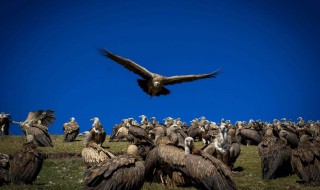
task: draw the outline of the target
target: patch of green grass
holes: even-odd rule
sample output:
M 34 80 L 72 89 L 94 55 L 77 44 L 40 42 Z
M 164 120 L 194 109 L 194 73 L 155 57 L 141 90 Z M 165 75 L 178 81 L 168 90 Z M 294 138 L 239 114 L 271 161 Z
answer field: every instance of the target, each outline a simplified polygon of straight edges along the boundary
M 16 185 L 7 185 L 0 188 L 6 190 L 34 189 L 57 190 L 62 189 L 83 189 L 84 172 L 86 171 L 86 167 L 82 159 L 71 158 L 73 159 L 46 159 L 42 169 L 37 179 L 33 185 L 24 185 L 20 186 Z M 318 187 L 307 187 L 298 183 L 299 179 L 296 175 L 293 175 L 288 177 L 271 180 L 262 180 L 261 176 L 260 159 L 258 155 L 257 148 L 256 146 L 242 146 L 240 156 L 235 164 L 235 168 L 240 167 L 244 170 L 234 174 L 234 180 L 238 188 L 246 190 L 266 189 L 270 190 L 295 189 L 300 190 L 298 189 L 315 190 L 320 188 Z M 76 142 L 67 143 L 63 142 L 63 137 L 58 135 L 52 135 L 52 138 L 54 147 L 39 147 L 43 152 L 50 153 L 60 153 L 64 152 L 73 153 L 81 153 L 83 146 L 83 137 L 77 137 Z M 20 149 L 25 140 L 25 136 L 0 136 L 0 152 L 2 153 L 11 154 Z M 103 146 L 111 147 L 108 149 L 113 152 L 125 151 L 130 143 L 124 142 L 108 142 L 108 137 Z M 144 190 L 159 190 L 164 188 L 161 184 L 149 183 L 145 183 L 143 187 Z M 196 142 L 196 148 L 202 148 L 202 142 Z M 196 188 L 190 187 L 186 188 L 175 188 L 178 189 L 186 189 L 190 190 Z

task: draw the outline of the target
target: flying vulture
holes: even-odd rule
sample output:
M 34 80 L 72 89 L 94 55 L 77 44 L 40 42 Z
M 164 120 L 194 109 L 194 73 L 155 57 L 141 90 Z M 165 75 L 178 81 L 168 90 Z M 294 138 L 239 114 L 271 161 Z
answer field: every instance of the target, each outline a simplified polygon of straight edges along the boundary
M 145 68 L 130 60 L 119 56 L 112 53 L 105 49 L 97 49 L 100 53 L 108 58 L 109 58 L 123 66 L 127 69 L 141 76 L 144 79 L 137 79 L 138 83 L 138 84 L 143 91 L 151 96 L 155 96 L 166 95 L 170 94 L 170 90 L 164 87 L 167 85 L 171 85 L 185 82 L 189 82 L 200 79 L 211 78 L 215 78 L 219 73 L 219 71 L 215 71 L 207 74 L 202 74 L 194 75 L 196 74 L 186 75 L 180 75 L 167 77 L 156 73 L 153 73 L 149 71 Z
M 77 122 L 76 122 L 74 117 L 71 117 L 70 120 L 70 122 L 64 123 L 63 127 L 64 135 L 64 139 L 66 142 L 70 142 L 74 141 L 77 136 L 78 136 L 79 132 L 79 126 Z

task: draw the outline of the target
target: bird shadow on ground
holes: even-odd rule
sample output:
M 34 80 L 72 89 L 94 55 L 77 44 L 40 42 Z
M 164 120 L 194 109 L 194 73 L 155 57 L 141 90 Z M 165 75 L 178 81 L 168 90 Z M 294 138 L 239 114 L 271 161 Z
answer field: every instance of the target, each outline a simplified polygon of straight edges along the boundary
M 240 166 L 237 167 L 232 169 L 232 171 L 236 172 L 240 172 L 244 171 L 244 168 Z

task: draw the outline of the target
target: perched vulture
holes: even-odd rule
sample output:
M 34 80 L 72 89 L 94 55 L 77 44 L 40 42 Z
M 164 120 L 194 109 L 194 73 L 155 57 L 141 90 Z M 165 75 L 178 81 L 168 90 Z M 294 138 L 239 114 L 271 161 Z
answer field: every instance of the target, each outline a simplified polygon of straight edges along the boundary
M 22 149 L 13 154 L 13 158 L 10 162 L 10 167 L 9 172 L 10 178 L 12 183 L 17 184 L 32 184 L 36 179 L 42 167 L 43 161 L 47 156 L 46 154 L 41 151 L 37 149 L 37 145 L 34 144 L 32 135 L 28 135 L 27 138 L 28 142 L 24 144 L 23 145 Z
M 41 120 L 37 120 L 39 121 L 37 123 L 33 122 L 31 124 L 27 123 L 23 125 L 26 135 L 32 135 L 34 138 L 34 144 L 35 142 L 38 146 L 45 147 L 53 147 L 52 141 L 50 135 L 46 126 L 42 125 Z
M 76 122 L 74 117 L 71 117 L 69 122 L 63 124 L 64 137 L 64 141 L 69 142 L 70 142 L 74 141 L 77 136 L 78 136 L 79 132 L 79 126 L 77 122 Z
M 191 148 L 190 143 L 186 142 L 185 147 L 185 152 L 177 147 L 170 145 L 161 144 L 150 151 L 146 159 L 146 177 L 152 177 L 155 169 L 160 169 L 164 170 L 168 174 L 175 172 L 180 172 L 186 179 L 190 179 L 195 187 L 199 189 L 215 189 L 220 190 L 229 189 L 236 189 L 236 186 L 232 179 L 232 175 L 230 169 L 217 159 L 205 153 L 201 152 L 196 155 L 192 154 L 189 154 Z
M 165 76 L 150 72 L 145 68 L 130 60 L 119 56 L 112 53 L 105 49 L 99 49 L 100 53 L 121 65 L 127 69 L 141 76 L 144 79 L 138 79 L 138 84 L 142 90 L 146 93 L 151 96 L 155 96 L 166 95 L 170 94 L 170 91 L 166 88 L 164 87 L 167 85 L 171 85 L 185 82 L 189 82 L 200 79 L 210 78 L 214 78 L 219 74 L 218 70 L 211 73 L 206 74 L 192 75 L 184 75 L 167 77 Z
M 230 145 L 229 152 L 230 150 L 228 166 L 230 166 L 231 170 L 233 167 L 233 166 L 237 159 L 240 154 L 241 150 L 241 146 L 238 142 L 236 135 L 236 130 L 234 128 L 230 128 L 228 131 L 228 137 L 227 135 L 228 141 L 228 142 Z
M 4 184 L 5 184 L 9 183 L 10 179 L 9 181 L 9 166 L 10 168 L 9 159 L 10 159 L 9 155 L 0 153 L 0 187 Z
M 0 136 L 4 135 L 8 135 L 9 133 L 9 129 L 11 116 L 10 114 L 6 114 L 2 112 L 1 114 L 0 112 Z
M 289 130 L 281 129 L 279 133 L 279 135 L 287 140 L 288 146 L 289 144 L 292 149 L 293 149 L 297 148 L 299 143 L 299 138 L 298 134 L 293 132 Z
M 92 141 L 100 145 L 101 147 L 104 142 L 106 137 L 106 132 L 105 132 L 101 123 L 97 117 L 94 117 L 94 118 L 90 120 L 93 121 L 92 128 L 90 129 L 88 134 L 84 140 L 84 144 L 85 146 L 91 141 Z
M 144 183 L 145 171 L 145 166 L 144 161 L 142 161 L 140 157 L 136 156 L 137 152 L 137 147 L 134 145 L 130 145 L 128 148 L 128 153 L 126 154 L 115 157 L 109 160 L 106 160 L 97 165 L 96 165 L 89 169 L 85 173 L 85 189 L 91 190 L 95 189 L 122 190 L 137 190 L 141 189 Z
M 115 157 L 112 153 L 103 148 L 92 141 L 90 141 L 82 150 L 82 158 L 84 159 L 85 163 L 87 166 L 89 168 L 100 163 L 104 161 Z
M 254 129 L 243 128 L 239 128 L 239 133 L 241 137 L 241 143 L 243 143 L 243 144 L 248 146 L 249 145 L 257 145 L 261 142 L 262 138 L 258 131 L 257 131 Z
M 292 171 L 291 162 L 290 164 L 291 158 L 291 149 L 286 140 L 282 137 L 278 138 L 274 136 L 274 132 L 272 127 L 268 127 L 264 137 L 260 144 L 259 142 L 258 149 L 258 153 L 261 158 L 261 162 L 262 178 L 265 179 L 272 179 L 289 175 Z
M 219 128 L 219 133 L 215 136 L 214 141 L 210 144 L 202 148 L 203 151 L 212 156 L 213 156 L 223 162 L 225 165 L 230 166 L 230 144 L 228 140 L 227 132 L 227 128 L 225 127 L 225 123 L 221 123 L 220 130 Z
M 312 139 L 310 136 L 306 135 L 302 135 L 300 139 L 300 141 L 299 145 L 297 149 L 292 151 L 292 164 L 295 172 L 298 176 L 299 178 L 303 180 L 306 185 L 320 185 L 320 147 L 315 146 L 311 141 Z

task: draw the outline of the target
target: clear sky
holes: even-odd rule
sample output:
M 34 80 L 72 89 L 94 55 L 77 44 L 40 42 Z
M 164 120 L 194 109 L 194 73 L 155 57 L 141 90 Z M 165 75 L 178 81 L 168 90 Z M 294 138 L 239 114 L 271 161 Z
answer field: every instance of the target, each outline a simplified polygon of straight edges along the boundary
M 261 119 L 265 121 L 284 117 L 296 120 L 300 115 L 306 120 L 320 120 L 320 1 L 285 0 L 249 1 L 244 0 L 216 1 L 209 0 L 157 1 L 140 0 L 136 1 L 83 1 L 4 0 L 0 2 L 0 34 L 1 76 L 0 111 L 11 114 L 13 120 L 20 121 L 25 119 L 29 111 L 40 109 L 54 109 L 57 119 L 49 128 L 50 134 L 61 134 L 63 123 L 73 116 L 79 123 L 82 132 L 91 128 L 90 118 L 98 116 L 109 135 L 113 125 L 120 122 L 122 118 L 132 117 L 139 121 L 138 115 L 154 116 L 159 120 L 169 116 L 188 122 L 196 117 L 204 116 L 213 121 L 218 121 L 222 118 L 229 119 L 233 122 L 238 120 Z M 171 95 L 151 98 L 138 87 L 136 80 L 138 76 L 112 61 L 102 56 L 95 50 L 98 48 L 106 48 L 114 53 L 132 60 L 152 71 L 163 75 L 196 74 L 211 72 L 222 66 L 223 73 L 216 78 L 169 86 Z M 16 125 L 11 125 L 10 134 L 21 134 L 21 129 Z

